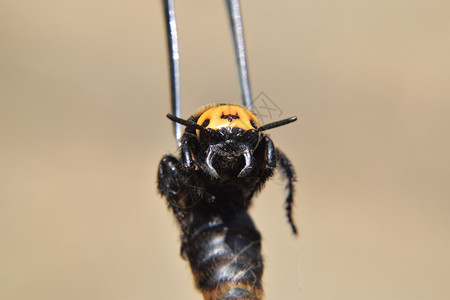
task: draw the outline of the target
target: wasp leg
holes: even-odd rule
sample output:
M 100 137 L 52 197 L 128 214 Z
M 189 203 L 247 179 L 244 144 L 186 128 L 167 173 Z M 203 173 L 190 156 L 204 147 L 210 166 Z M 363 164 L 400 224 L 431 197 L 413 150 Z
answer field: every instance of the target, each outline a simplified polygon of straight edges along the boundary
M 203 199 L 208 202 L 212 202 L 215 200 L 215 196 L 207 192 L 202 186 L 202 182 L 196 182 L 195 176 L 190 176 L 201 168 L 208 171 L 208 162 L 210 162 L 212 170 L 215 171 L 212 167 L 212 157 L 207 157 L 206 169 L 202 164 L 198 163 L 194 154 L 197 150 L 192 138 L 197 139 L 196 136 L 189 133 L 185 133 L 182 140 L 180 149 L 181 153 L 180 162 L 177 163 L 181 166 L 178 170 L 179 170 L 178 178 L 183 178 L 184 180 L 180 187 L 184 188 L 189 194 L 189 195 L 185 201 L 185 207 L 189 208 L 199 201 Z M 217 177 L 218 177 L 217 171 L 216 173 Z
M 181 184 L 182 176 L 179 171 L 179 162 L 174 156 L 170 155 L 165 155 L 161 160 L 158 169 L 158 190 L 162 196 L 166 197 L 169 202 L 170 207 L 175 206 L 180 195 L 181 189 Z
M 285 201 L 286 216 L 294 234 L 297 234 L 297 229 L 293 221 L 292 212 L 293 201 L 294 189 L 294 185 L 293 185 L 296 180 L 296 174 L 293 166 L 290 160 L 286 156 L 280 149 L 276 148 L 277 158 L 280 170 L 282 174 L 287 180 L 286 188 L 288 191 L 288 195 Z
M 172 210 L 178 221 L 181 227 L 182 235 L 182 241 L 185 241 L 185 233 L 187 230 L 185 203 L 183 203 L 186 192 L 184 189 L 186 182 L 184 175 L 179 171 L 179 162 L 173 155 L 166 155 L 161 159 L 158 169 L 158 190 L 161 195 L 166 198 L 169 206 Z

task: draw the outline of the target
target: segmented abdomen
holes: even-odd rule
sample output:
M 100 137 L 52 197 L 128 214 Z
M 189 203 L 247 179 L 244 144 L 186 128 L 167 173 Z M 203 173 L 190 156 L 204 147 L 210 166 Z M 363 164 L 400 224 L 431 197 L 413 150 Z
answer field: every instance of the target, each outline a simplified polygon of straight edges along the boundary
M 261 280 L 263 271 L 263 263 L 261 253 L 261 238 L 250 217 L 244 209 L 237 211 L 219 212 L 202 216 L 196 218 L 202 222 L 191 226 L 190 234 L 186 236 L 184 252 L 189 260 L 197 287 L 201 290 L 206 300 L 257 299 L 262 299 L 263 292 Z

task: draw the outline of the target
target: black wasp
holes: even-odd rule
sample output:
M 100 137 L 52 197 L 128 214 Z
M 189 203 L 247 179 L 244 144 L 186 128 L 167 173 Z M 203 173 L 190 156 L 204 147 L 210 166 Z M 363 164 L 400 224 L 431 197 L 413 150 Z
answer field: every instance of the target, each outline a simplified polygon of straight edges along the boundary
M 182 256 L 189 260 L 197 287 L 202 291 L 205 299 L 261 299 L 263 295 L 261 280 L 263 271 L 263 260 L 261 254 L 261 237 L 247 211 L 253 197 L 273 174 L 274 170 L 278 168 L 287 180 L 288 195 L 285 204 L 288 221 L 294 233 L 298 232 L 292 220 L 292 209 L 295 177 L 295 171 L 290 161 L 281 150 L 275 147 L 272 141 L 263 131 L 294 122 L 297 118 L 293 117 L 261 126 L 256 116 L 245 107 L 233 104 L 215 104 L 201 109 L 187 120 L 168 114 L 169 119 L 186 126 L 181 142 L 179 158 L 168 154 L 161 159 L 158 171 L 158 189 L 162 196 L 166 197 L 169 206 L 181 226 Z

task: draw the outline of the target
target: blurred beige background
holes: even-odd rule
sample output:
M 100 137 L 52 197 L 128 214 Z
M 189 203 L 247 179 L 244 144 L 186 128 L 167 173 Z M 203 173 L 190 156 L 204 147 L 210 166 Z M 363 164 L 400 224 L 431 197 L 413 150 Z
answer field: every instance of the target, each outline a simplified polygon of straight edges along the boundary
M 425 1 L 387 0 L 367 1 L 270 1 L 242 0 L 253 93 L 265 92 L 283 111 L 282 117 L 297 115 L 301 121 L 269 132 L 277 145 L 291 157 L 298 172 L 295 218 L 301 232 L 299 240 L 291 237 L 282 206 L 285 195 L 282 181 L 276 177 L 255 201 L 251 212 L 264 237 L 263 249 L 266 260 L 264 281 L 268 299 L 450 299 L 450 181 L 450 0 Z M 178 228 L 155 188 L 156 167 L 162 155 L 176 151 L 171 125 L 167 119 L 169 91 L 165 33 L 160 1 L 50 1 L 3 0 L 0 9 L 0 300 L 91 300 L 200 299 L 193 285 L 188 264 L 179 257 Z M 179 0 L 177 6 L 182 65 L 183 117 L 187 117 L 203 104 L 220 101 L 239 101 L 240 94 L 230 35 L 223 1 Z

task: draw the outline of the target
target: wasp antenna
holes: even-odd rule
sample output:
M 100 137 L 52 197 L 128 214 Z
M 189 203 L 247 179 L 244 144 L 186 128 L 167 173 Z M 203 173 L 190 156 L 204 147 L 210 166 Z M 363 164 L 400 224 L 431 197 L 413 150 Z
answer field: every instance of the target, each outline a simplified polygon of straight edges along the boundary
M 179 118 L 169 113 L 166 117 L 175 122 L 188 127 L 192 127 L 201 131 L 205 131 L 206 129 L 202 126 L 192 121 Z
M 270 123 L 262 126 L 257 129 L 259 132 L 268 130 L 274 128 L 289 124 L 297 120 L 297 118 L 298 117 L 294 116 L 293 117 Z

